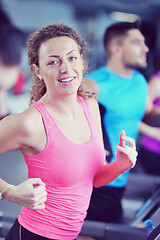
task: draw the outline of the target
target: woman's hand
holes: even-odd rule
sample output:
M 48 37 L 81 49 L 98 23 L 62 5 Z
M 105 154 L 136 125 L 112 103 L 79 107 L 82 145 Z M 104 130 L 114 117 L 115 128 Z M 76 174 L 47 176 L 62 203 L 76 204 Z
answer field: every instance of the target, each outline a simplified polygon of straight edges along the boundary
M 98 171 L 94 177 L 93 182 L 94 187 L 100 187 L 105 185 L 111 182 L 121 175 L 121 174 L 125 172 L 134 166 L 136 162 L 137 153 L 135 145 L 135 141 L 132 138 L 125 136 L 125 132 L 124 130 L 120 133 L 119 142 L 119 143 L 117 147 L 117 160 L 114 161 L 108 164 L 106 164 Z M 129 147 L 125 145 L 125 141 L 129 143 Z
M 123 131 L 121 131 L 119 139 L 119 143 L 117 147 L 117 155 L 116 153 L 117 160 L 119 167 L 121 173 L 122 171 L 122 173 L 134 167 L 136 163 L 138 153 L 137 155 L 137 153 L 134 139 L 131 138 L 126 136 L 125 133 L 124 129 Z M 129 143 L 129 145 L 125 145 L 125 141 Z
M 45 208 L 45 204 L 44 203 L 47 199 L 46 197 L 47 193 L 45 189 L 45 185 L 40 178 L 31 178 L 16 186 L 13 186 L 6 191 L 3 195 L 4 198 L 12 202 L 14 202 L 22 206 L 32 209 L 36 210 Z

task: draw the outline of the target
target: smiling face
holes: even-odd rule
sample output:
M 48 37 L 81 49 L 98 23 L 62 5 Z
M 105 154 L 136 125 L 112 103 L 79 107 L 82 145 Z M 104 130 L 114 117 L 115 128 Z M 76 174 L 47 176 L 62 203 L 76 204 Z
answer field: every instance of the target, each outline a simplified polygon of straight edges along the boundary
M 83 60 L 80 54 L 80 50 L 78 45 L 73 39 L 69 37 L 64 36 L 62 37 L 58 37 L 52 38 L 42 43 L 39 50 L 39 67 L 34 64 L 33 65 L 34 70 L 36 74 L 39 78 L 44 80 L 47 88 L 47 92 L 53 96 L 56 97 L 64 95 L 68 95 L 77 94 L 78 89 L 82 81 L 84 65 Z
M 133 69 L 138 68 L 143 68 L 147 66 L 147 64 L 146 55 L 149 50 L 145 43 L 145 39 L 144 38 L 140 31 L 137 29 L 133 29 L 128 31 L 126 36 L 122 42 L 121 47 L 121 58 L 123 63 L 125 67 Z

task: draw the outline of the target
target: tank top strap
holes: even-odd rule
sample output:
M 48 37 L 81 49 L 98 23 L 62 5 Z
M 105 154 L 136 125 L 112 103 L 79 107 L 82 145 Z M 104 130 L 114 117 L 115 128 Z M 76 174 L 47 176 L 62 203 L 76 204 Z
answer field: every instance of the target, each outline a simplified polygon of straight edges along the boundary
M 52 128 L 52 132 L 55 131 L 56 128 L 54 128 L 52 127 L 54 123 L 51 118 L 51 117 L 43 104 L 40 100 L 37 101 L 32 104 L 32 107 L 34 107 L 40 112 L 45 129 L 47 138 L 49 141 L 50 139 L 50 132 Z
M 45 124 L 45 119 L 49 118 L 48 117 L 48 112 L 47 112 L 45 107 L 42 102 L 38 100 L 39 101 L 37 101 L 34 103 L 33 103 L 32 107 L 35 107 L 41 114 L 42 118 Z
M 96 138 L 97 136 L 97 131 L 96 127 L 95 122 L 92 115 L 91 114 L 89 106 L 87 102 L 83 97 L 79 96 L 77 96 L 77 100 L 80 104 L 82 107 L 87 119 L 90 126 L 90 128 L 92 132 L 92 134 L 96 134 Z
M 39 100 L 35 102 L 32 104 L 32 107 L 34 107 L 41 112 L 42 108 L 41 110 L 42 104 Z
M 79 102 L 83 109 L 86 114 L 88 114 L 89 110 L 89 105 L 88 104 L 83 97 L 79 96 L 77 96 L 77 101 Z

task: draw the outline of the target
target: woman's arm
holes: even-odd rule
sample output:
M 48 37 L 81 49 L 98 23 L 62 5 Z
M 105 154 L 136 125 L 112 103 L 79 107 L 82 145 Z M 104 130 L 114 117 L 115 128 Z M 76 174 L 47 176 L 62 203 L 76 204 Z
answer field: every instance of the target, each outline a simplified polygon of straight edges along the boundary
M 0 178 L 0 193 L 2 192 L 1 197 L 6 199 L 10 201 L 32 209 L 44 209 L 44 203 L 46 200 L 46 193 L 44 184 L 40 178 L 29 179 L 20 184 L 16 186 L 7 187 L 11 185 Z M 32 146 L 32 143 L 30 131 L 31 125 L 27 118 L 28 118 L 28 112 L 20 114 L 14 114 L 7 117 L 0 121 L 0 154 L 13 149 L 19 148 L 23 148 L 27 147 Z M 31 142 L 31 145 L 28 143 Z
M 119 141 L 117 148 L 117 160 L 111 163 L 107 164 L 105 164 L 95 176 L 94 179 L 93 184 L 95 187 L 99 187 L 107 184 L 111 182 L 121 175 L 121 174 L 125 172 L 134 166 L 136 162 L 137 153 L 135 145 L 135 141 L 131 138 L 126 136 L 124 131 L 123 130 L 120 134 Z M 92 114 L 95 121 L 99 138 L 102 145 L 103 146 L 104 146 L 102 133 L 100 116 L 99 109 L 97 101 L 93 98 L 88 98 L 87 101 L 89 105 Z M 126 140 L 129 144 L 128 146 L 124 145 Z
M 26 155 L 33 155 L 41 151 L 42 151 L 46 144 L 46 136 L 44 127 L 42 119 L 40 113 L 34 108 L 28 108 L 28 109 L 23 112 L 24 113 L 14 114 L 6 117 L 0 121 L 0 154 L 1 154 L 7 151 L 18 148 Z
M 98 187 L 103 186 L 111 182 L 121 175 L 123 173 L 134 167 L 136 162 L 137 153 L 135 145 L 135 141 L 131 138 L 126 136 L 125 133 L 124 129 L 120 134 L 119 141 L 117 148 L 117 156 L 116 154 L 117 160 L 114 161 L 108 164 L 103 166 L 97 174 L 95 175 L 93 183 L 94 187 Z M 125 145 L 125 141 L 129 143 L 129 145 Z
M 33 179 L 29 179 L 20 184 L 16 186 L 8 184 L 8 183 L 1 179 L 0 180 L 0 192 L 4 191 L 3 192 L 1 195 L 2 199 L 5 199 L 9 201 L 13 202 L 31 209 L 44 209 L 45 207 L 44 203 L 46 200 L 46 196 L 47 194 L 45 190 L 45 185 L 40 178 L 31 178 Z
M 24 120 L 21 114 L 15 114 L 8 116 L 1 120 L 0 123 L 0 154 L 1 154 L 7 151 L 21 147 L 25 142 L 25 135 Z

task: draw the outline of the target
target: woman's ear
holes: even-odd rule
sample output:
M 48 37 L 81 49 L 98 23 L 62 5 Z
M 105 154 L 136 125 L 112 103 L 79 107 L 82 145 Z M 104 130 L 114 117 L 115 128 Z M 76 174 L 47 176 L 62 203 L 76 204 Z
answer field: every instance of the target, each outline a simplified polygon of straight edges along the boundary
M 41 72 L 40 74 L 40 69 L 36 64 L 32 64 L 32 68 L 35 73 L 39 79 L 42 79 Z

